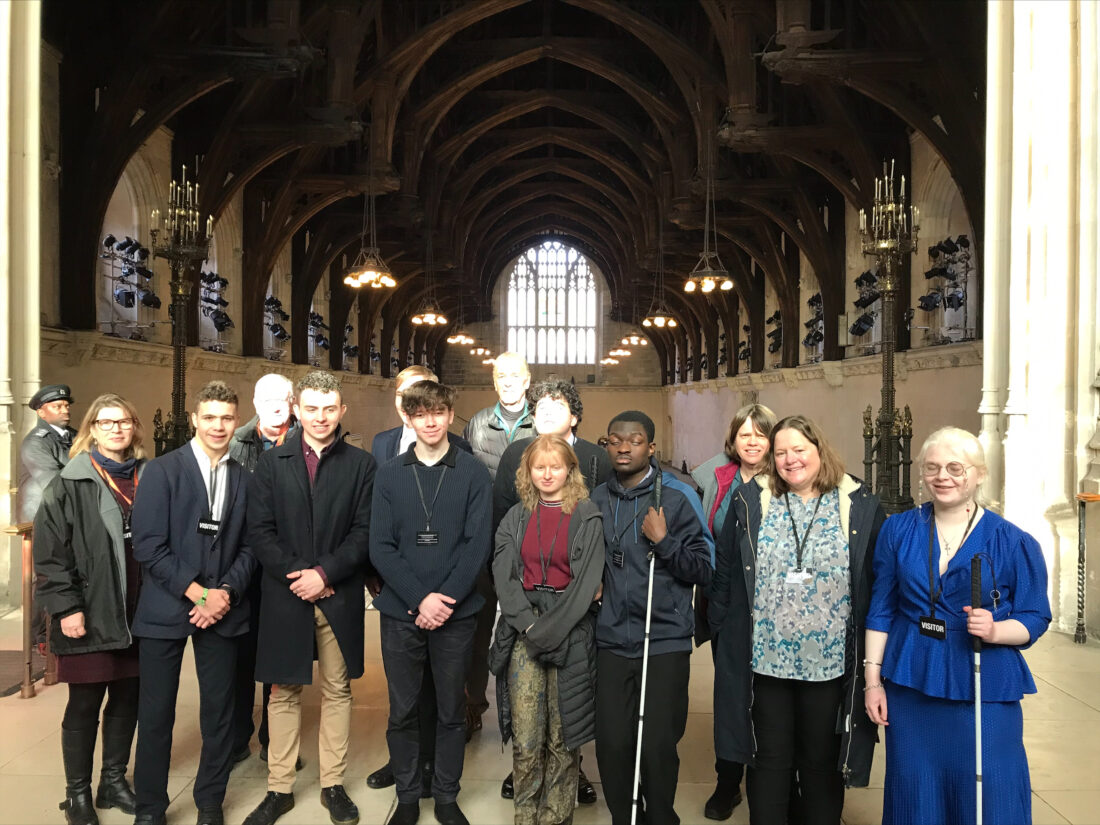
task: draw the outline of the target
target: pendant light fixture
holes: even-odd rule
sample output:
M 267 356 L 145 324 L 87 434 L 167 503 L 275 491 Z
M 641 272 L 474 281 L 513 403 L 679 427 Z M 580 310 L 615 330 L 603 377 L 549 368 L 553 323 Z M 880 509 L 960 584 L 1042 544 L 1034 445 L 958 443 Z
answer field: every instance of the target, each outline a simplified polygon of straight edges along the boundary
M 368 286 L 375 289 L 392 288 L 396 286 L 396 282 L 389 267 L 382 258 L 377 241 L 373 158 L 368 156 L 367 190 L 364 196 L 364 209 L 361 233 L 361 247 L 351 266 L 345 271 L 344 284 L 356 289 Z M 368 135 L 368 147 L 370 143 Z
M 704 220 L 704 245 L 700 258 L 684 284 L 684 291 L 688 293 L 700 292 L 707 294 L 717 289 L 728 292 L 734 285 L 722 263 L 718 254 L 718 239 L 715 200 L 715 176 L 713 151 L 714 135 L 709 133 L 706 149 L 706 170 Z
M 675 328 L 678 324 L 664 299 L 664 274 L 663 217 L 658 206 L 658 241 L 657 268 L 655 282 L 654 296 L 649 310 L 642 323 L 643 327 L 670 328 Z
M 433 254 L 432 229 L 429 222 L 426 227 L 425 262 L 426 295 L 410 320 L 414 325 L 441 326 L 447 324 L 448 320 L 441 308 L 435 296 L 434 287 L 434 261 Z

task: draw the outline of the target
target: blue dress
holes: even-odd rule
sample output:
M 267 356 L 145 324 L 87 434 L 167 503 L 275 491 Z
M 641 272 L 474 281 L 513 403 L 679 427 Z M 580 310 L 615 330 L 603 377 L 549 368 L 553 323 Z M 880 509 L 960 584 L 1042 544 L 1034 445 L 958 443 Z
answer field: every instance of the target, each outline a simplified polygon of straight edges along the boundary
M 992 512 L 986 510 L 937 583 L 943 587 L 934 615 L 946 622 L 946 640 L 920 635 L 918 621 L 930 611 L 928 540 L 932 513 L 930 504 L 889 518 L 879 535 L 874 558 L 875 578 L 866 628 L 890 633 L 881 669 L 886 688 L 889 725 L 885 728 L 887 757 L 883 825 L 969 824 L 975 822 L 975 786 L 973 654 L 963 608 L 971 603 L 971 559 L 978 555 L 982 561 L 982 607 L 993 611 L 994 620 L 1015 619 L 1028 629 L 1031 645 L 1047 628 L 1052 617 L 1047 596 L 1047 571 L 1041 549 L 1033 537 Z M 1030 781 L 1022 739 L 1021 696 L 1037 691 L 1019 647 L 985 644 L 982 653 L 983 822 L 987 825 L 1018 825 L 1031 822 Z M 940 549 L 937 535 L 933 545 L 933 571 L 938 574 Z M 996 606 L 991 594 L 999 590 Z

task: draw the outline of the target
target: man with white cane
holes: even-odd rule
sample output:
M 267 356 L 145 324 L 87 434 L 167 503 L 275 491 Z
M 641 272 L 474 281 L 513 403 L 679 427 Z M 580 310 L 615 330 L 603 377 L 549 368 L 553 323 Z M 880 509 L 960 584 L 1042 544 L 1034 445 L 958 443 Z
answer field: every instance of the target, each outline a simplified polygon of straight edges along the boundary
M 662 472 L 654 460 L 654 422 L 642 412 L 628 410 L 616 416 L 608 426 L 608 449 L 615 475 L 593 492 L 592 499 L 602 511 L 606 550 L 603 600 L 597 623 L 596 756 L 613 825 L 632 823 L 632 804 L 638 778 L 641 788 L 636 821 L 656 825 L 679 825 L 674 806 L 679 764 L 677 746 L 685 731 L 688 707 L 688 683 L 694 624 L 691 602 L 693 585 L 708 585 L 713 573 L 713 543 L 707 531 L 697 494 L 672 475 Z M 650 709 L 639 726 L 639 715 Z

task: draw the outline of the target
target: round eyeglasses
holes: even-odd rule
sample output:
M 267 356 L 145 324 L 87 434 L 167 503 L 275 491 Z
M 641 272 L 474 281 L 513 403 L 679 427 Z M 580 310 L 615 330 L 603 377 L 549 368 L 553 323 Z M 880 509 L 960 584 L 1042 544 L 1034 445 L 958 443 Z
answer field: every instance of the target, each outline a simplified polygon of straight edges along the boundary
M 960 462 L 949 462 L 948 464 L 942 465 L 931 463 L 925 463 L 921 465 L 921 472 L 924 477 L 934 477 L 939 475 L 941 469 L 945 469 L 949 476 L 953 478 L 960 478 L 970 469 L 975 465 L 965 465 Z

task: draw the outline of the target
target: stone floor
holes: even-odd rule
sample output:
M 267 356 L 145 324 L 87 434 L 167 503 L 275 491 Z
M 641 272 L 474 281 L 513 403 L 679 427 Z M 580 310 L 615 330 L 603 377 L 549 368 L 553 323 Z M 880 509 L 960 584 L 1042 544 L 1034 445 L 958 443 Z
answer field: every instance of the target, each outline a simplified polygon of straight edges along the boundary
M 1066 635 L 1050 633 L 1027 654 L 1040 691 L 1024 700 L 1025 736 L 1032 772 L 1035 825 L 1100 823 L 1100 642 L 1077 647 Z M 64 796 L 60 751 L 60 721 L 66 697 L 65 686 L 40 687 L 37 698 L 22 701 L 17 694 L 0 701 L 0 824 L 64 823 L 56 804 Z M 387 701 L 378 641 L 377 612 L 367 611 L 367 675 L 354 683 L 353 735 L 346 785 L 365 825 L 384 823 L 395 800 L 392 790 L 368 790 L 364 777 L 386 761 L 385 732 Z M 684 825 L 706 822 L 701 810 L 712 789 L 711 656 L 704 649 L 693 655 L 688 731 L 680 747 L 681 763 L 677 807 Z M 510 751 L 502 749 L 493 709 L 467 751 L 460 803 L 474 825 L 507 825 L 512 822 L 512 805 L 499 797 L 500 781 L 510 769 Z M 172 824 L 194 822 L 191 788 L 196 771 L 199 746 L 197 723 L 198 700 L 192 659 L 187 655 L 180 694 L 169 792 L 173 800 L 167 816 Z M 296 808 L 279 821 L 286 825 L 325 824 L 329 818 L 319 802 L 317 756 L 318 694 L 307 688 L 302 756 L 306 765 L 298 780 Z M 266 790 L 265 765 L 255 755 L 233 771 L 225 806 L 226 822 L 240 823 Z M 845 825 L 867 825 L 880 822 L 884 755 L 878 753 L 870 787 L 848 791 L 844 813 Z M 20 629 L 18 612 L 0 618 L 0 647 L 16 647 Z M 602 800 L 594 805 L 579 808 L 574 819 L 577 825 L 611 822 Z M 115 811 L 100 812 L 103 825 L 129 825 L 132 819 Z M 587 745 L 584 766 L 599 790 L 597 768 L 592 747 Z M 434 823 L 429 800 L 422 804 L 421 823 Z M 729 822 L 748 823 L 747 808 L 742 804 Z

